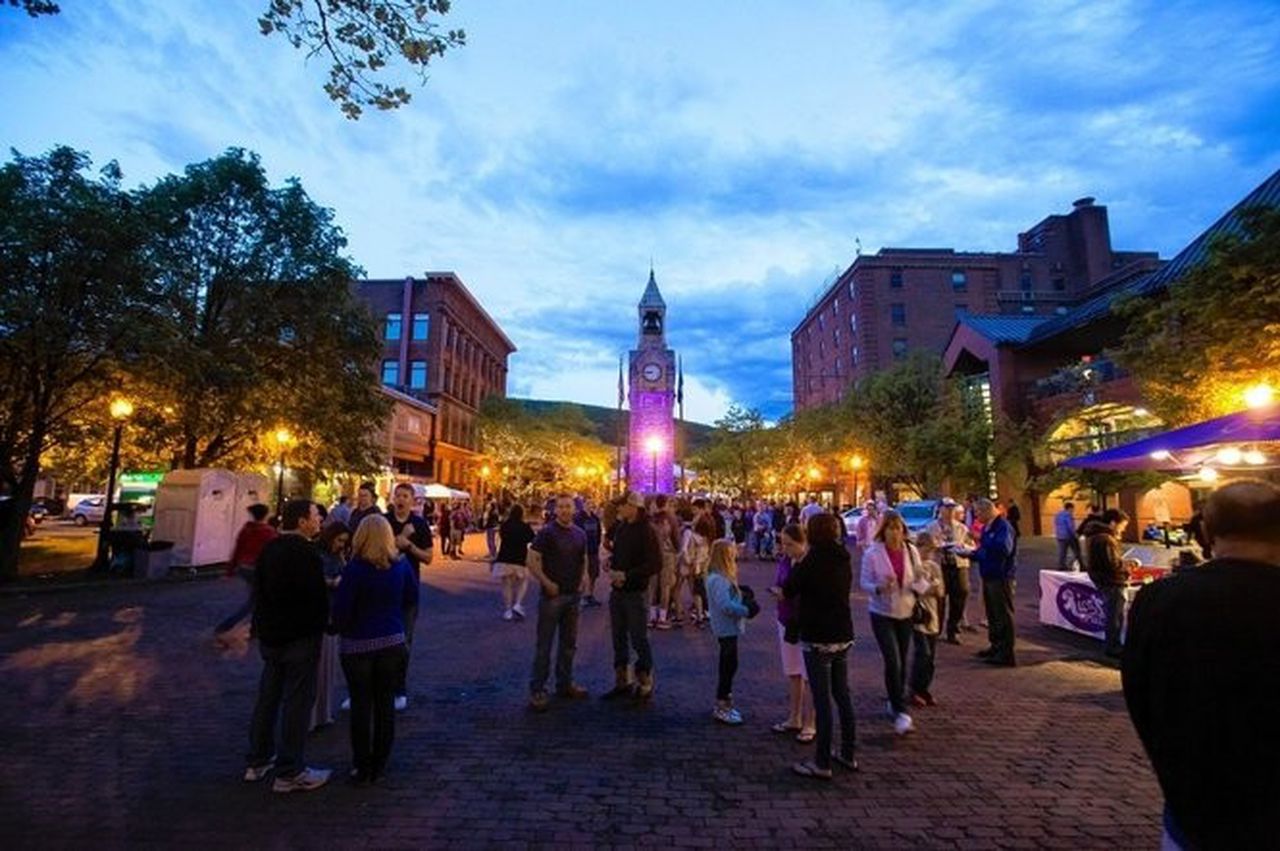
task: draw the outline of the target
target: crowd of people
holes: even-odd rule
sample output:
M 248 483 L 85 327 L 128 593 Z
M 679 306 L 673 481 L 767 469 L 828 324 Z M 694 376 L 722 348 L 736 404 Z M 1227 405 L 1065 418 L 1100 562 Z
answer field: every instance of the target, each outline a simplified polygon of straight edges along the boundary
M 690 626 L 710 631 L 718 648 L 711 718 L 724 725 L 745 723 L 733 697 L 741 636 L 762 610 L 754 591 L 740 580 L 740 559 L 775 560 L 771 595 L 787 715 L 770 729 L 814 746 L 814 756 L 791 766 L 798 776 L 829 781 L 835 769 L 857 770 L 857 724 L 849 689 L 848 656 L 855 634 L 851 602 L 854 583 L 867 595 L 867 618 L 883 662 L 886 712 L 899 736 L 915 730 L 912 711 L 936 705 L 933 687 L 937 641 L 962 643 L 972 562 L 980 580 L 989 646 L 976 654 L 994 666 L 1016 667 L 1013 607 L 1018 530 L 1005 510 L 989 499 L 941 500 L 935 520 L 912 535 L 902 514 L 884 504 L 868 503 L 854 524 L 816 503 L 731 505 L 629 493 L 604 505 L 563 494 L 547 501 L 537 530 L 521 505 L 486 504 L 473 525 L 484 531 L 491 569 L 501 586 L 502 619 L 521 621 L 530 584 L 537 585 L 537 626 L 529 686 L 529 709 L 544 713 L 555 698 L 581 701 L 588 692 L 573 676 L 580 610 L 599 605 L 598 580 L 606 579 L 615 678 L 603 700 L 649 701 L 655 695 L 657 665 L 649 632 Z M 1122 656 L 1123 692 L 1166 797 L 1166 848 L 1222 847 L 1259 838 L 1280 786 L 1271 767 L 1280 755 L 1280 734 L 1268 727 L 1217 724 L 1232 705 L 1252 719 L 1264 718 L 1280 685 L 1280 668 L 1265 662 L 1280 653 L 1280 635 L 1266 609 L 1280 589 L 1280 488 L 1251 479 L 1226 484 L 1203 507 L 1204 536 L 1216 552 L 1210 562 L 1139 591 L 1123 644 L 1124 589 L 1130 567 L 1120 545 L 1129 518 L 1119 509 L 1094 510 L 1077 525 L 1069 503 L 1054 523 L 1062 562 L 1082 563 L 1107 603 L 1106 652 Z M 421 566 L 431 563 L 435 535 L 409 485 L 398 485 L 384 513 L 370 485 L 348 514 L 299 499 L 286 504 L 277 531 L 258 505 L 238 537 L 230 571 L 249 585 L 248 599 L 215 628 L 221 637 L 249 614 L 263 661 L 244 780 L 272 778 L 276 792 L 306 791 L 326 784 L 331 772 L 305 765 L 307 731 L 332 722 L 339 668 L 349 692 L 352 784 L 376 784 L 386 771 L 394 737 L 396 710 L 407 707 L 405 680 L 416 617 Z M 451 507 L 437 514 L 428 507 L 444 546 L 444 515 L 451 531 L 472 523 Z

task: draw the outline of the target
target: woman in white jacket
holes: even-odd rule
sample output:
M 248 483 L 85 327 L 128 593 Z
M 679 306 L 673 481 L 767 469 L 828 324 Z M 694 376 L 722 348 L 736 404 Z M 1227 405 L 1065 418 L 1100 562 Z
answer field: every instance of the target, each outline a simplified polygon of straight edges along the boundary
M 913 720 L 906 711 L 906 685 L 907 663 L 913 629 L 912 614 L 916 599 L 920 561 L 919 553 L 909 539 L 905 522 L 898 512 L 889 509 L 884 513 L 873 543 L 864 554 L 860 574 L 860 585 L 868 593 L 871 626 L 884 660 L 884 676 L 890 711 L 894 718 L 894 731 L 901 735 L 913 730 Z

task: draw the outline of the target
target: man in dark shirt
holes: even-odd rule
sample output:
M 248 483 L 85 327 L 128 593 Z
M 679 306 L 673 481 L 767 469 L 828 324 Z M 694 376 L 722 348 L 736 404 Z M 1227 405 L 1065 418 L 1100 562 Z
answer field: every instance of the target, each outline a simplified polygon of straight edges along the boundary
M 581 510 L 575 514 L 574 523 L 585 532 L 587 543 L 587 580 L 585 586 L 586 592 L 583 598 L 583 607 L 595 607 L 600 605 L 594 594 L 594 589 L 600 573 L 600 561 L 599 554 L 602 538 L 602 522 L 593 500 L 586 499 Z
M 356 507 L 350 511 L 348 524 L 353 534 L 358 528 L 361 521 L 366 517 L 380 512 L 375 483 L 366 481 L 360 484 L 357 493 L 357 500 Z
M 307 791 L 324 785 L 331 775 L 329 770 L 307 768 L 304 759 L 304 747 L 316 692 L 318 662 L 322 639 L 329 617 L 329 601 L 321 555 L 311 541 L 322 529 L 318 506 L 307 500 L 290 500 L 283 510 L 281 535 L 268 542 L 259 554 L 256 571 L 254 623 L 264 664 L 250 730 L 251 748 L 243 778 L 250 783 L 264 778 L 274 766 L 276 775 L 272 788 L 275 792 Z M 274 732 L 278 717 L 280 725 L 280 748 L 275 747 Z
M 574 503 L 567 494 L 556 497 L 552 521 L 542 527 L 529 548 L 526 568 L 542 588 L 538 610 L 536 651 L 532 669 L 530 707 L 536 711 L 544 711 L 550 702 L 545 688 L 549 674 L 551 647 L 558 633 L 556 672 L 557 695 L 578 700 L 587 696 L 587 690 L 573 682 L 572 674 L 580 605 L 580 591 L 587 564 L 587 541 L 585 532 L 574 524 Z
M 621 523 L 617 526 L 614 536 L 610 574 L 612 588 L 609 604 L 615 663 L 615 687 L 604 695 L 605 699 L 632 694 L 641 699 L 648 699 L 654 691 L 653 662 L 647 631 L 645 595 L 651 578 L 661 571 L 662 557 L 657 533 L 647 518 L 643 498 L 636 492 L 627 492 L 618 510 Z M 633 647 L 637 656 L 635 666 L 636 684 L 631 683 L 629 674 L 630 652 Z
M 432 563 L 433 543 L 429 523 L 423 518 L 413 512 L 415 494 L 412 486 L 406 482 L 395 485 L 393 493 L 393 506 L 385 513 L 394 534 L 397 548 L 409 561 L 415 577 L 419 577 L 419 567 Z M 400 668 L 400 681 L 397 688 L 395 706 L 397 712 L 407 709 L 407 673 L 409 659 Z M 411 652 L 418 609 L 416 604 L 404 610 L 406 650 Z
M 1131 607 L 1122 663 L 1123 690 L 1131 718 L 1144 745 L 1165 796 L 1165 848 L 1274 848 L 1280 831 L 1276 823 L 1280 793 L 1280 729 L 1273 721 L 1280 691 L 1280 621 L 1274 612 L 1280 596 L 1280 487 L 1258 480 L 1237 480 L 1221 486 L 1204 506 L 1205 530 L 1215 553 L 1212 561 L 1158 581 L 1140 591 Z

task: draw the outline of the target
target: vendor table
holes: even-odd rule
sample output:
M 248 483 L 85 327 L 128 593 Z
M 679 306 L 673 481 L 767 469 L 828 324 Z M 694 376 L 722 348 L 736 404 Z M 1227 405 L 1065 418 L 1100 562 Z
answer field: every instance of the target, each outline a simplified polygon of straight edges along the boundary
M 1066 629 L 1102 640 L 1105 636 L 1105 612 L 1102 597 L 1086 573 L 1042 570 L 1040 574 L 1040 591 L 1039 618 L 1041 623 Z M 1131 582 L 1125 590 L 1126 626 L 1128 609 L 1141 585 L 1167 573 L 1166 569 L 1146 567 L 1133 570 L 1132 578 L 1139 581 Z

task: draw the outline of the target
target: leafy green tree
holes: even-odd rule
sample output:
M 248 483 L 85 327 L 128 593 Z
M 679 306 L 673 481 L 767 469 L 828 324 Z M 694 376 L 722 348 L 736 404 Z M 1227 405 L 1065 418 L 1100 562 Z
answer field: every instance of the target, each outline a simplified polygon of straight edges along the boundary
M 143 249 L 145 236 L 134 200 L 120 188 L 121 174 L 114 162 L 90 177 L 90 157 L 61 146 L 41 157 L 25 157 L 14 151 L 12 161 L 0 168 L 0 384 L 6 391 L 0 395 L 0 483 L 11 497 L 0 519 L 0 580 L 16 577 L 21 522 L 29 507 L 44 452 L 77 439 L 104 442 L 109 431 L 84 434 L 77 426 L 91 406 L 105 407 L 117 363 L 136 358 L 142 326 L 135 317 L 146 314 L 149 295 Z
M 1268 379 L 1275 385 L 1280 377 L 1280 208 L 1255 208 L 1242 213 L 1242 233 L 1216 238 L 1208 248 L 1206 259 L 1172 284 L 1165 295 L 1130 300 L 1116 309 L 1130 321 L 1117 358 L 1136 378 L 1148 407 L 1170 425 L 1180 425 L 1228 413 L 1241 407 L 1241 391 L 1252 383 Z
M 146 317 L 147 335 L 142 364 L 131 372 L 151 405 L 169 413 L 148 434 L 156 449 L 167 448 L 176 466 L 235 465 L 271 457 L 273 449 L 262 440 L 279 425 L 286 425 L 300 442 L 289 452 L 312 471 L 366 472 L 376 468 L 380 454 L 372 438 L 385 423 L 391 406 L 376 389 L 375 368 L 379 344 L 375 320 L 353 294 L 350 283 L 360 272 L 342 252 L 347 243 L 328 210 L 315 205 L 295 179 L 280 188 L 271 188 L 257 156 L 234 148 L 220 157 L 188 167 L 182 175 L 171 175 L 139 193 L 139 204 L 150 230 L 146 248 L 157 297 Z
M 592 493 L 607 490 L 604 480 L 612 468 L 614 450 L 594 437 L 595 426 L 578 406 L 565 404 L 534 414 L 513 400 L 489 396 L 481 403 L 478 422 L 481 450 L 491 469 L 493 483 L 520 501 L 536 501 L 548 493 L 559 491 Z
M 747 495 L 760 491 L 772 456 L 771 449 L 777 435 L 773 430 L 767 428 L 760 411 L 734 404 L 715 424 L 709 440 L 690 461 L 689 466 L 700 475 L 700 483 L 705 489 L 725 492 L 737 496 Z
M 257 22 L 263 36 L 280 35 L 309 58 L 321 56 L 329 62 L 329 80 L 323 89 L 349 119 L 358 119 L 366 107 L 392 111 L 410 102 L 412 95 L 405 87 L 384 82 L 378 77 L 394 64 L 402 62 L 425 84 L 431 61 L 467 42 L 463 29 L 442 29 L 437 21 L 451 10 L 451 0 L 270 0 Z M 59 14 L 59 4 L 46 0 L 7 0 L 7 5 L 24 10 L 31 17 Z

